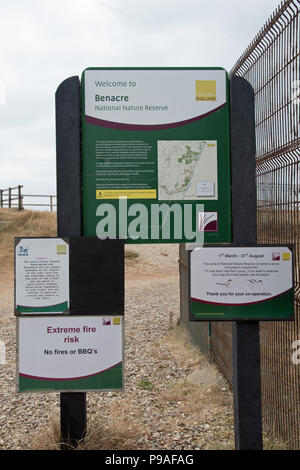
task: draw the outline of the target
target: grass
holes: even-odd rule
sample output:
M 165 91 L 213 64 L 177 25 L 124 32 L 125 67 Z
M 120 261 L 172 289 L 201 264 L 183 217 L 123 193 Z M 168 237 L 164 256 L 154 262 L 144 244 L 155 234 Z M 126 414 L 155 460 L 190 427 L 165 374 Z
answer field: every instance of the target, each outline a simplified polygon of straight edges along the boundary
M 141 442 L 137 446 L 137 441 L 144 435 L 144 429 L 136 423 L 134 424 L 127 419 L 128 411 L 126 407 L 122 409 L 114 404 L 110 405 L 110 419 L 108 423 L 103 423 L 103 418 L 99 412 L 95 414 L 89 419 L 88 428 L 85 437 L 79 441 L 76 448 L 69 443 L 65 443 L 65 448 L 71 450 L 126 450 L 143 449 Z M 29 444 L 29 450 L 60 450 L 61 446 L 60 423 L 59 415 L 55 415 L 50 421 L 49 424 L 41 427 L 34 433 Z
M 14 237 L 53 237 L 57 235 L 56 213 L 37 211 L 26 211 L 28 210 L 19 211 L 12 209 L 0 209 L 0 220 L 5 220 L 6 222 L 0 224 L 0 272 L 7 275 L 11 274 L 12 276 L 14 270 L 13 266 L 14 260 Z
M 17 209 L 13 208 L 9 209 L 5 208 L 0 208 L 0 220 L 5 221 L 14 220 L 17 216 L 21 214 L 21 212 Z
M 197 400 L 198 404 L 201 396 L 199 392 L 199 387 L 186 380 L 182 380 L 184 381 L 179 381 L 175 383 L 171 383 L 169 389 L 161 393 L 161 398 L 162 402 L 169 403 L 175 403 L 179 401 L 182 402 L 189 402 L 193 401 L 193 396 Z M 202 408 L 202 403 L 201 406 Z
M 146 380 L 141 380 L 138 384 L 139 387 L 145 389 L 152 389 L 154 386 L 155 385 L 151 382 Z
M 201 353 L 198 347 L 192 344 L 190 335 L 187 330 L 177 323 L 175 321 L 173 311 L 169 315 L 169 333 L 164 339 L 164 345 L 172 355 L 180 360 L 183 364 L 188 366 L 202 364 L 200 363 L 206 364 L 206 359 Z
M 139 253 L 136 252 L 132 250 L 126 249 L 125 252 L 125 259 L 127 259 L 131 260 L 135 259 L 139 257 Z

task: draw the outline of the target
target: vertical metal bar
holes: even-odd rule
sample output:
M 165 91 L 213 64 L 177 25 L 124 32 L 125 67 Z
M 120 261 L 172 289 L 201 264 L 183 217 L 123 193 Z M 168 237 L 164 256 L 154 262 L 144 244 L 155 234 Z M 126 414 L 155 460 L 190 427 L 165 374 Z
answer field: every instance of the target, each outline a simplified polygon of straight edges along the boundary
M 255 176 L 255 140 L 254 95 L 252 87 L 245 79 L 233 76 L 230 81 L 231 136 L 232 211 L 233 244 L 255 244 L 257 239 L 256 230 L 256 199 Z M 235 437 L 236 450 L 262 450 L 261 386 L 260 364 L 259 322 L 241 322 L 235 321 L 233 325 L 233 379 L 234 401 Z
M 50 210 L 52 213 L 53 209 L 53 197 L 54 196 L 50 195 Z
M 80 127 L 80 83 L 78 77 L 71 77 L 61 83 L 56 92 L 56 142 L 57 164 L 57 206 L 58 236 L 63 237 L 79 236 L 82 234 L 81 213 L 81 150 Z M 75 446 L 80 439 L 84 437 L 86 430 L 86 393 L 73 392 L 75 393 L 60 393 L 62 449 L 67 449 L 69 444 Z

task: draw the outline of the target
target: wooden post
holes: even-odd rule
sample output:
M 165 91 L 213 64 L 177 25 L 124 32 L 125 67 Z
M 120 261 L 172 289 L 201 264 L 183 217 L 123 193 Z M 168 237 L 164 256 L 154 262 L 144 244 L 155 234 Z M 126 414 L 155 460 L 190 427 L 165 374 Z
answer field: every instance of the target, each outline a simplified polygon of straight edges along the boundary
M 21 210 L 23 209 L 22 200 L 22 196 L 21 191 L 22 185 L 18 185 L 18 209 Z
M 81 160 L 80 147 L 81 143 L 80 128 L 80 85 L 79 78 L 76 76 L 67 79 L 61 83 L 56 92 L 56 143 L 57 165 L 57 208 L 58 236 L 63 237 L 82 236 L 81 221 Z M 83 438 L 86 432 L 86 393 L 76 392 L 69 393 L 65 392 L 60 394 L 61 420 L 61 430 L 62 450 L 68 449 L 68 444 L 75 446 L 79 440 Z
M 8 208 L 11 208 L 11 192 L 12 188 L 10 187 L 9 186 L 8 193 Z
M 3 205 L 3 191 L 4 190 L 0 189 L 0 206 L 2 209 Z
M 230 81 L 231 156 L 232 194 L 232 220 L 233 244 L 241 245 L 256 244 L 257 240 L 255 169 L 255 146 L 254 93 L 250 84 L 241 77 L 233 76 Z M 235 433 L 235 442 L 236 450 L 259 450 L 263 449 L 262 436 L 261 393 L 260 358 L 259 321 L 248 322 L 234 321 L 232 330 L 233 342 L 233 378 Z

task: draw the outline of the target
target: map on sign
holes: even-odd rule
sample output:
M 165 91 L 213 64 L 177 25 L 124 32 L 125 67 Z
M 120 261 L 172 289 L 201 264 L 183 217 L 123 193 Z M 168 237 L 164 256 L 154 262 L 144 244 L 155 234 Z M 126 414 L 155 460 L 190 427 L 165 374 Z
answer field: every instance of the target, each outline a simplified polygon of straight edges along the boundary
M 214 200 L 218 199 L 217 176 L 217 141 L 198 140 L 186 141 L 158 141 L 158 196 L 159 200 L 188 200 L 207 199 Z

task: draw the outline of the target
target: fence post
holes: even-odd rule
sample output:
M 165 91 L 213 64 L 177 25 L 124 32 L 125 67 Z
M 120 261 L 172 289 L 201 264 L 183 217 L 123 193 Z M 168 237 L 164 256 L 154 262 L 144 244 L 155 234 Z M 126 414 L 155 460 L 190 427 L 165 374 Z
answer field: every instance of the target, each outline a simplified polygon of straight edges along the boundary
M 3 191 L 4 190 L 0 189 L 0 206 L 2 209 L 3 205 Z
M 52 213 L 53 209 L 53 197 L 54 196 L 50 195 L 50 210 Z
M 10 186 L 8 189 L 8 208 L 11 208 L 11 192 L 12 188 Z
M 23 209 L 22 200 L 22 196 L 21 191 L 22 185 L 18 185 L 18 209 L 21 210 Z

